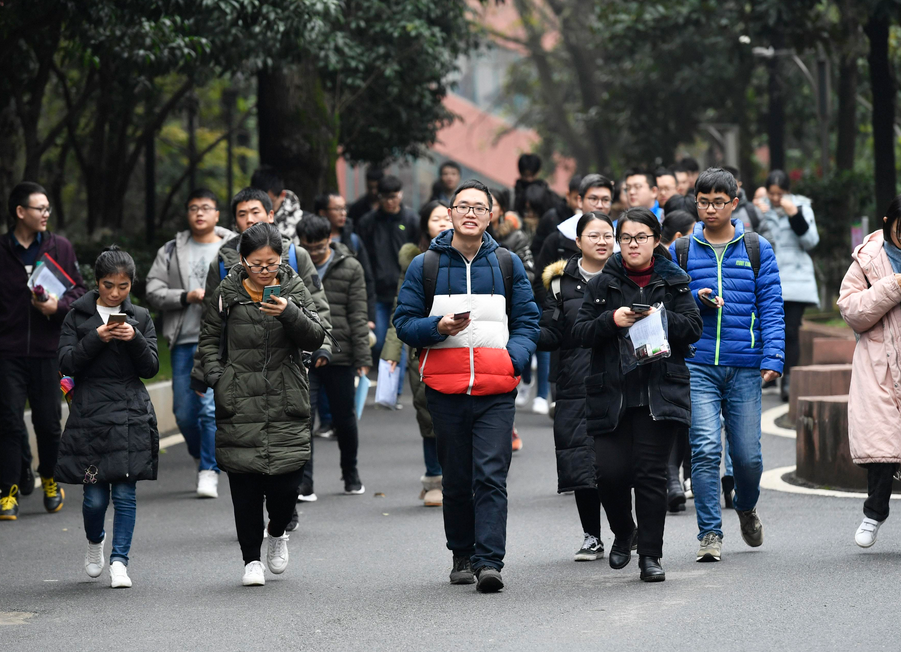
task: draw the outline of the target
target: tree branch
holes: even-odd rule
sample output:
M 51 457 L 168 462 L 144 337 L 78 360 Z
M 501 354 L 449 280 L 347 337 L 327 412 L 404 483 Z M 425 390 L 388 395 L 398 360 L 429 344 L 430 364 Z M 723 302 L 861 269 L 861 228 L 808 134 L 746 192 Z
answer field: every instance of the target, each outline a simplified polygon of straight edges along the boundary
M 64 100 L 67 110 L 66 116 L 58 121 L 48 132 L 44 139 L 38 146 L 38 154 L 42 155 L 55 141 L 57 137 L 67 125 L 74 122 L 80 114 L 96 87 L 94 80 L 95 76 L 93 68 L 89 73 L 80 97 L 73 104 L 71 93 L 62 70 L 55 63 L 51 63 L 51 69 L 60 83 Z

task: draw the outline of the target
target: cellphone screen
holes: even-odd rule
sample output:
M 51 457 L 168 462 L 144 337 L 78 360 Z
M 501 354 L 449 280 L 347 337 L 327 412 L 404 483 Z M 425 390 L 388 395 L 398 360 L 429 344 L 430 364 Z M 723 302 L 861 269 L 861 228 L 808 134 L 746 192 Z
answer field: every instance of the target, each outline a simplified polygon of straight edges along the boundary
M 271 297 L 280 297 L 280 285 L 265 286 L 262 297 L 262 303 L 271 302 Z
M 471 311 L 466 311 L 468 312 L 456 313 L 454 315 L 454 320 L 457 321 L 463 320 L 469 318 Z

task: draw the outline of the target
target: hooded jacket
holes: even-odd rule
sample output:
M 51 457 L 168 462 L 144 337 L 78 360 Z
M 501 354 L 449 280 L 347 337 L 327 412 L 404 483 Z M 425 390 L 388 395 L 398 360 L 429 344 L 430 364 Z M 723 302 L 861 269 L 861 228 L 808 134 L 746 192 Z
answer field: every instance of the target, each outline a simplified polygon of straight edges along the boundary
M 858 464 L 901 462 L 901 306 L 901 290 L 883 246 L 884 240 L 882 230 L 870 234 L 852 255 L 853 261 L 842 282 L 838 304 L 843 318 L 859 336 L 852 360 L 852 378 L 848 408 L 850 450 L 853 461 Z
M 289 300 L 281 316 L 274 317 L 263 314 L 242 285 L 247 273 L 240 267 L 233 269 L 214 292 L 205 310 L 198 350 L 202 360 L 206 384 L 215 390 L 216 420 L 216 456 L 219 467 L 229 472 L 277 475 L 298 470 L 310 457 L 310 410 L 308 377 L 301 360 L 301 351 L 317 350 L 321 345 L 326 333 L 319 321 L 302 310 L 313 311 L 314 306 L 306 286 L 288 265 L 281 264 L 279 271 L 281 297 Z M 224 323 L 219 310 L 220 299 L 227 316 L 225 357 L 220 359 L 220 337 Z
M 322 277 L 322 281 L 329 304 L 332 323 L 332 334 L 340 346 L 340 351 L 332 351 L 330 365 L 342 365 L 357 368 L 371 366 L 371 353 L 369 344 L 368 309 L 366 294 L 365 276 L 362 266 L 351 251 L 341 243 L 333 242 L 329 245 L 332 250 L 331 259 Z
M 513 255 L 512 311 L 508 320 L 503 278 L 495 252 L 499 244 L 484 232 L 481 245 L 472 261 L 467 261 L 452 245 L 454 230 L 450 228 L 431 241 L 430 248 L 440 255 L 432 312 L 427 313 L 423 284 L 423 254 L 415 258 L 408 269 L 398 299 L 394 322 L 399 340 L 421 349 L 420 373 L 425 384 L 437 391 L 447 394 L 493 395 L 511 392 L 519 382 L 519 377 L 535 350 L 539 334 L 539 314 L 524 267 L 517 256 Z M 449 337 L 438 332 L 438 323 L 444 314 L 470 312 L 471 324 L 458 335 Z
M 173 240 L 160 247 L 146 279 L 146 298 L 151 307 L 162 312 L 163 322 L 163 334 L 171 348 L 177 341 L 188 306 L 183 301 L 183 297 L 187 291 L 190 274 L 188 244 L 191 237 L 191 230 L 186 230 L 177 234 Z M 215 232 L 221 239 L 220 246 L 234 237 L 236 233 L 216 225 Z
M 572 328 L 572 337 L 584 347 L 591 347 L 590 375 L 585 378 L 587 428 L 589 435 L 600 436 L 616 429 L 626 408 L 625 393 L 627 384 L 638 378 L 646 379 L 650 413 L 654 420 L 676 422 L 690 427 L 691 421 L 690 376 L 684 360 L 690 346 L 701 337 L 702 322 L 689 288 L 689 277 L 678 265 L 658 254 L 654 254 L 654 269 L 650 282 L 643 289 L 625 275 L 621 253 L 616 253 L 608 261 L 602 273 L 589 281 L 583 302 Z M 615 325 L 613 315 L 617 309 L 636 303 L 653 304 L 662 303 L 667 312 L 668 338 L 672 352 L 671 356 L 639 367 L 624 376 L 621 368 L 620 339 L 628 331 Z
M 704 331 L 698 345 L 692 364 L 716 365 L 773 370 L 779 373 L 783 372 L 785 340 L 784 315 L 779 271 L 773 249 L 765 239 L 760 239 L 760 268 L 756 279 L 744 242 L 744 226 L 738 219 L 733 218 L 734 236 L 720 257 L 704 237 L 704 224 L 700 222 L 696 224 L 690 239 L 686 270 L 691 277 L 690 287 L 703 319 Z M 708 287 L 724 299 L 725 305 L 720 309 L 710 307 L 698 298 L 698 290 Z M 670 247 L 670 253 L 675 259 L 675 242 Z
M 97 311 L 98 290 L 94 290 L 75 301 L 63 324 L 58 351 L 60 371 L 74 378 L 74 392 L 69 415 L 60 443 L 55 478 L 58 482 L 80 484 L 94 481 L 107 482 L 156 480 L 158 468 L 159 436 L 154 408 L 142 380 L 154 377 L 159 369 L 156 333 L 149 312 L 126 299 L 120 308 L 135 331 L 135 337 L 129 342 L 114 340 L 104 344 L 96 330 L 105 322 Z
M 58 308 L 56 313 L 48 318 L 31 305 L 32 292 L 27 286 L 29 275 L 14 249 L 8 233 L 0 237 L 0 289 L 0 358 L 24 357 L 47 358 L 56 358 L 62 322 L 73 304 L 87 291 L 80 273 L 74 250 L 70 242 L 61 236 L 46 231 L 42 233 L 38 253 L 38 259 L 46 253 L 52 257 L 72 279 L 76 285 L 58 299 Z
M 798 214 L 790 219 L 781 208 L 771 211 L 764 216 L 764 220 L 771 235 L 769 239 L 775 251 L 781 281 L 783 301 L 789 301 L 819 305 L 819 297 L 813 262 L 808 252 L 815 248 L 819 241 L 819 237 L 813 211 L 808 198 L 797 195 L 787 196 L 798 208 Z

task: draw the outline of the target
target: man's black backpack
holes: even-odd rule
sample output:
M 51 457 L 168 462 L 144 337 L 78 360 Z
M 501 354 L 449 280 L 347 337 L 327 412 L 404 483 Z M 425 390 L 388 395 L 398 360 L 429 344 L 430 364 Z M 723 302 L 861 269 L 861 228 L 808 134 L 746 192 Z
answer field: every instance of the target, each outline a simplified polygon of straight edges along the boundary
M 434 299 L 439 269 L 440 254 L 436 251 L 430 249 L 425 252 L 423 262 L 423 284 L 425 303 L 425 312 L 426 316 L 430 315 Z M 498 247 L 495 251 L 503 279 L 507 316 L 510 317 L 512 310 L 513 278 L 513 265 L 511 253 L 503 247 Z
M 759 235 L 755 232 L 745 232 L 743 237 L 745 245 L 754 274 L 755 280 L 758 276 L 760 268 L 760 250 Z M 691 235 L 679 237 L 675 243 L 676 262 L 683 270 L 687 271 L 687 261 L 690 245 Z

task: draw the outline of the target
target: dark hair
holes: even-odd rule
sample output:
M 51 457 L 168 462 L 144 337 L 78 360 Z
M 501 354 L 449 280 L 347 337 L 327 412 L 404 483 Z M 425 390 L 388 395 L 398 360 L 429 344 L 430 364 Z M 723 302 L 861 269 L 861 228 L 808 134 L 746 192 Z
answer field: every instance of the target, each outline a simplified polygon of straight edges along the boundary
M 527 172 L 531 172 L 533 174 L 537 174 L 540 170 L 542 166 L 542 160 L 537 154 L 527 153 L 520 155 L 517 164 L 518 170 L 521 176 L 522 175 Z
M 783 171 L 778 169 L 770 172 L 765 181 L 765 188 L 769 189 L 772 185 L 776 185 L 784 191 L 790 191 L 790 180 L 787 174 Z
M 231 210 L 233 218 L 236 218 L 236 212 L 239 204 L 256 200 L 260 201 L 267 214 L 272 211 L 272 203 L 271 199 L 266 192 L 256 188 L 248 187 L 239 191 L 231 200 Z
M 487 198 L 487 206 L 490 212 L 493 207 L 493 199 L 489 188 L 482 182 L 476 179 L 470 179 L 460 184 L 456 189 L 451 199 L 452 206 L 456 202 L 456 198 L 461 191 L 468 189 L 474 189 L 484 193 Z M 534 186 L 530 186 L 531 190 Z
M 328 192 L 322 193 L 316 196 L 313 203 L 313 213 L 318 216 L 320 211 L 327 210 L 329 206 L 332 197 L 341 197 L 340 193 L 337 191 L 330 191 Z
M 886 242 L 894 243 L 891 237 L 892 233 L 901 241 L 901 212 L 901 195 L 897 195 L 889 205 L 885 213 L 886 220 L 883 224 L 883 235 Z
M 661 227 L 656 215 L 647 208 L 643 207 L 632 207 L 623 212 L 618 219 L 616 232 L 617 241 L 621 234 L 623 225 L 627 222 L 633 222 L 645 225 L 651 229 L 654 239 L 661 239 Z M 671 257 L 666 247 L 659 243 L 655 248 L 654 253 L 663 256 L 670 261 Z
M 216 195 L 211 190 L 204 188 L 199 188 L 192 191 L 189 195 L 185 203 L 185 208 L 187 209 L 192 200 L 204 198 L 213 200 L 216 210 L 218 210 L 218 201 Z
M 581 238 L 582 234 L 587 226 L 593 221 L 597 220 L 605 222 L 614 228 L 613 222 L 607 214 L 600 211 L 591 211 L 582 215 L 577 223 L 576 230 L 577 238 Z
M 654 174 L 656 183 L 656 178 L 664 176 L 672 176 L 675 181 L 675 172 L 671 169 L 663 167 L 660 167 L 655 170 Z
M 428 202 L 421 207 L 419 213 L 420 220 L 421 250 L 427 248 L 430 241 L 428 226 L 430 216 L 437 207 L 442 207 L 447 208 L 448 204 L 444 201 L 436 199 Z
M 599 174 L 589 174 L 583 177 L 579 185 L 579 193 L 581 197 L 584 197 L 591 188 L 598 187 L 608 188 L 613 195 L 615 188 L 615 186 L 613 181 Z M 611 198 L 615 201 L 615 196 Z
M 30 196 L 33 194 L 42 194 L 47 195 L 47 191 L 40 185 L 33 182 L 25 181 L 16 185 L 12 190 L 8 198 L 9 230 L 12 231 L 18 222 L 17 211 L 18 206 L 28 206 Z
M 96 260 L 94 266 L 94 273 L 95 279 L 98 283 L 105 277 L 123 273 L 128 276 L 132 284 L 135 282 L 136 274 L 136 267 L 133 258 L 126 252 L 120 249 L 117 245 L 113 244 L 103 250 Z
M 496 201 L 498 212 L 503 216 L 510 208 L 510 191 L 503 188 L 491 188 L 490 193 Z
M 568 191 L 571 192 L 579 191 L 583 177 L 583 176 L 578 174 L 574 174 L 569 180 Z
M 663 207 L 665 216 L 676 211 L 683 211 L 693 216 L 696 222 L 699 218 L 696 202 L 694 195 L 684 196 L 676 194 L 666 201 Z
M 738 188 L 735 178 L 728 172 L 722 168 L 709 168 L 699 175 L 695 185 L 696 193 L 712 193 L 721 192 L 727 194 L 732 200 L 737 196 Z
M 380 168 L 372 167 L 367 170 L 366 175 L 366 182 L 381 181 L 384 176 L 385 176 L 384 171 Z
M 661 242 L 667 245 L 673 241 L 677 232 L 686 235 L 692 232 L 697 221 L 695 217 L 686 211 L 680 210 L 675 210 L 665 215 L 661 227 Z
M 283 250 L 283 245 L 280 233 L 275 225 L 267 222 L 261 222 L 255 224 L 247 229 L 241 236 L 238 249 L 241 256 L 245 259 L 256 251 L 266 247 L 271 247 L 280 257 Z M 311 217 L 307 216 L 301 222 L 305 221 Z
M 439 173 L 448 167 L 453 168 L 459 173 L 463 172 L 460 165 L 454 161 L 450 160 L 446 160 L 440 165 L 439 169 Z
M 657 186 L 656 180 L 656 176 L 652 173 L 646 170 L 639 168 L 633 168 L 626 171 L 624 178 L 626 180 L 633 176 L 644 176 L 647 181 L 649 188 L 653 188 Z
M 402 191 L 403 185 L 401 181 L 398 177 L 388 175 L 379 180 L 378 187 L 378 192 L 380 195 L 394 193 Z
M 284 189 L 284 182 L 278 171 L 273 166 L 262 166 L 253 173 L 249 186 L 266 192 L 270 192 L 274 195 L 279 195 Z
M 739 169 L 735 167 L 726 165 L 727 166 L 722 166 L 724 170 L 728 172 L 733 175 L 737 182 L 741 182 L 741 177 Z
M 321 241 L 330 237 L 331 233 L 331 224 L 328 219 L 318 215 L 307 215 L 296 225 L 296 234 L 300 240 L 312 243 Z
M 675 171 L 691 173 L 696 173 L 700 171 L 700 167 L 697 161 L 691 157 L 685 157 L 675 166 Z

